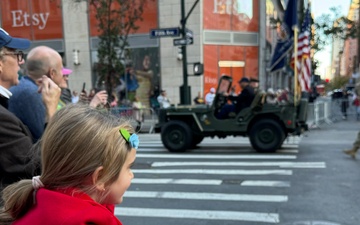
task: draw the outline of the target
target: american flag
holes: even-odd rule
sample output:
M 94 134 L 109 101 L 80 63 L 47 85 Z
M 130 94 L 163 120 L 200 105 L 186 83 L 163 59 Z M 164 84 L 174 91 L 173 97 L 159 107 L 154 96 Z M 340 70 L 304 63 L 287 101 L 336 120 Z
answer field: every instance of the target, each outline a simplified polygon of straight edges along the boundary
M 311 70 L 310 47 L 310 12 L 309 7 L 308 7 L 305 14 L 300 33 L 298 37 L 297 67 L 298 77 L 300 85 L 302 91 L 309 92 L 311 88 L 311 75 L 312 77 Z M 294 68 L 294 53 L 291 60 L 291 67 Z

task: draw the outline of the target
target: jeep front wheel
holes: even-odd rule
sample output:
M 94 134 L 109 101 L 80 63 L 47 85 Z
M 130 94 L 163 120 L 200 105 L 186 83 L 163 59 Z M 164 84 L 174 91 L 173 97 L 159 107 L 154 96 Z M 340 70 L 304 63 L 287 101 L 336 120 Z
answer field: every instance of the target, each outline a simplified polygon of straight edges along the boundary
M 281 145 L 285 137 L 285 133 L 283 129 L 278 122 L 275 121 L 270 119 L 264 119 L 255 123 L 251 128 L 249 134 L 250 141 L 252 146 L 255 150 L 259 152 L 266 153 L 274 152 L 281 147 Z
M 165 124 L 163 128 L 161 130 L 161 138 L 162 142 L 167 149 L 171 152 L 183 152 L 187 150 L 191 146 L 192 142 L 192 133 L 189 126 L 185 123 L 181 121 L 169 121 L 169 122 Z

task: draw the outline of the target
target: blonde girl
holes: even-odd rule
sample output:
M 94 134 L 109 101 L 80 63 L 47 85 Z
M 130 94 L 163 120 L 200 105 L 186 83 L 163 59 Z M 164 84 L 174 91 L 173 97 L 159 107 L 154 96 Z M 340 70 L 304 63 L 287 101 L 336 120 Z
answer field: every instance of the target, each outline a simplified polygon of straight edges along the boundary
M 134 163 L 139 142 L 136 134 L 129 135 L 134 131 L 131 125 L 107 114 L 83 105 L 76 104 L 66 106 L 57 112 L 48 125 L 41 141 L 41 148 L 42 170 L 41 176 L 35 177 L 31 180 L 22 180 L 5 188 L 3 192 L 4 208 L 0 216 L 0 224 L 13 224 L 17 225 L 28 224 L 50 224 L 54 225 L 61 224 L 122 224 L 114 215 L 114 205 L 122 202 L 123 195 L 128 188 L 134 176 L 130 168 Z

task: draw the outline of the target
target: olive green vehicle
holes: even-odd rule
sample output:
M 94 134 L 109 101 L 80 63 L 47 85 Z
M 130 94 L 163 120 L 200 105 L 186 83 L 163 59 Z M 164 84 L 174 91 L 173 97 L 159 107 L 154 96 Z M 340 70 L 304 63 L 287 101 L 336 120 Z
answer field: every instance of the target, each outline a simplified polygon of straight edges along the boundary
M 232 78 L 225 75 L 221 77 L 212 106 L 199 105 L 193 106 L 178 106 L 160 110 L 158 117 L 159 120 L 155 127 L 155 131 L 161 132 L 161 139 L 164 146 L 171 152 L 182 152 L 195 147 L 206 137 L 214 137 L 225 138 L 228 136 L 240 136 L 249 137 L 252 147 L 259 152 L 274 152 L 279 149 L 288 135 L 299 135 L 307 129 L 306 123 L 308 102 L 307 99 L 301 99 L 295 107 L 295 103 L 275 104 L 269 104 L 265 102 L 266 93 L 257 93 L 250 107 L 246 108 L 226 119 L 218 119 L 214 116 L 227 102 L 226 97 L 221 93 L 228 93 L 232 83 Z

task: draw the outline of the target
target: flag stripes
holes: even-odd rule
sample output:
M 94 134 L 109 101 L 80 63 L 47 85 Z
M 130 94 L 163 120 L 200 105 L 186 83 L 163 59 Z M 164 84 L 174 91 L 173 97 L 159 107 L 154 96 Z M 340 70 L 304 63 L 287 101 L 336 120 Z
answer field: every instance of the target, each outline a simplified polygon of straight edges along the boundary
M 301 32 L 299 35 L 298 39 L 298 43 L 297 64 L 296 66 L 298 74 L 298 80 L 302 91 L 309 92 L 311 87 L 311 70 L 310 47 L 310 15 L 309 6 L 306 11 L 304 20 L 302 25 Z M 294 64 L 295 58 L 294 53 L 291 60 L 291 67 L 294 68 Z

